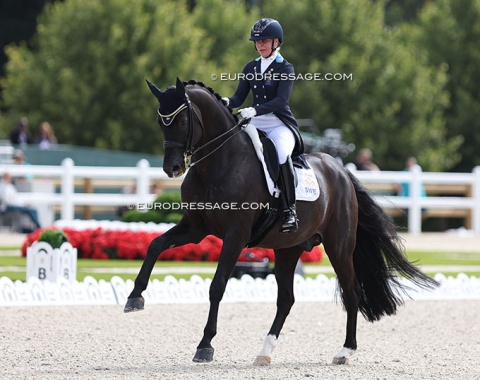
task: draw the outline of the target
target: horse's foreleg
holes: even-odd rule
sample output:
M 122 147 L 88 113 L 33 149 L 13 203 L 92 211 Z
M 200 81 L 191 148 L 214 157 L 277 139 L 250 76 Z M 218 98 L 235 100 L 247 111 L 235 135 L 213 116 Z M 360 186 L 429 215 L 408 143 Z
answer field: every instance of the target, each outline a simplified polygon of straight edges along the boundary
M 244 241 L 239 239 L 238 235 L 230 234 L 230 238 L 226 237 L 224 239 L 220 257 L 216 271 L 210 287 L 209 295 L 210 307 L 208 318 L 204 330 L 204 335 L 197 348 L 193 361 L 196 362 L 212 362 L 214 354 L 214 349 L 211 345 L 211 341 L 217 332 L 217 321 L 220 301 L 222 300 L 226 287 L 228 281 L 242 249 L 244 245 Z
M 291 247 L 293 248 L 275 250 L 275 275 L 278 288 L 277 303 L 277 310 L 275 318 L 268 334 L 259 353 L 254 361 L 254 365 L 270 365 L 271 361 L 271 355 L 276 345 L 278 337 L 289 313 L 295 301 L 293 284 L 295 269 L 299 258 L 304 249 L 297 247 Z
M 186 222 L 182 223 L 183 219 L 180 223 L 173 227 L 168 231 L 152 240 L 148 248 L 147 253 L 141 268 L 135 280 L 133 290 L 129 296 L 123 312 L 130 312 L 142 310 L 144 309 L 144 300 L 141 294 L 146 288 L 154 266 L 160 254 L 165 250 L 172 247 L 187 244 L 185 243 L 196 242 L 191 237 L 190 230 Z

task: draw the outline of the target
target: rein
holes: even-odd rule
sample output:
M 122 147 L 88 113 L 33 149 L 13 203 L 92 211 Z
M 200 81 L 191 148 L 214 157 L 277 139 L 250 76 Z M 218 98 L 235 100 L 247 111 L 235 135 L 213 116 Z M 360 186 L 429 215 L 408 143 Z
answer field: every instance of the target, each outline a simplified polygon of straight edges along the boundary
M 207 142 L 203 145 L 196 148 L 193 147 L 194 117 L 196 117 L 203 131 L 205 130 L 201 119 L 193 107 L 187 93 L 185 97 L 186 102 L 169 115 L 162 115 L 159 108 L 157 112 L 165 126 L 169 126 L 178 114 L 186 108 L 188 112 L 188 130 L 187 139 L 185 143 L 174 141 L 164 141 L 164 148 L 185 148 L 184 155 L 184 159 L 186 168 L 191 168 L 217 151 L 232 138 L 245 129 L 249 119 L 244 119 L 226 131 Z M 196 154 L 203 149 L 231 132 L 240 126 L 240 129 L 227 138 L 218 146 L 209 153 L 203 156 L 192 163 L 192 156 Z
M 245 129 L 249 119 L 246 119 L 241 121 L 235 125 L 225 132 L 214 138 L 203 145 L 193 150 L 190 156 L 186 156 L 186 163 L 189 168 L 194 166 L 208 157 L 214 153 L 222 147 L 226 143 L 232 138 Z M 196 161 L 191 163 L 191 156 L 217 140 L 221 138 L 232 131 L 240 126 L 240 129 L 227 138 L 218 146 L 209 153 L 205 155 Z

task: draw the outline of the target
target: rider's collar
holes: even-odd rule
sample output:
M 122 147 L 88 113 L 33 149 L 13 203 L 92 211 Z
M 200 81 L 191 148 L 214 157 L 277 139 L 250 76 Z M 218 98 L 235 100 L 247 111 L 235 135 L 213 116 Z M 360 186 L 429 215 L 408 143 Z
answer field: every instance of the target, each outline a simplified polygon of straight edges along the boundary
M 272 57 L 275 57 L 275 62 L 280 63 L 282 63 L 284 60 L 283 56 L 279 53 L 281 52 L 276 51 L 273 56 L 266 58 L 264 58 L 261 56 L 255 59 L 257 61 L 259 61 L 263 59 L 268 60 L 272 60 Z

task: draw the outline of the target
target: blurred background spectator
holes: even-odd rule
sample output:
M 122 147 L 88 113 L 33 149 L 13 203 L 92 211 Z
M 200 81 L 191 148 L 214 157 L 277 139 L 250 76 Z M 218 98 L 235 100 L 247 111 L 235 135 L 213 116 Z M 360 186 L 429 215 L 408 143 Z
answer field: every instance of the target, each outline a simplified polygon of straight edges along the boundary
M 406 161 L 405 168 L 402 170 L 407 171 L 413 171 L 416 167 L 420 171 L 422 171 L 421 167 L 419 166 L 415 157 L 408 157 Z M 403 196 L 407 197 L 410 196 L 410 183 L 406 182 L 399 185 L 398 184 L 397 191 L 397 195 L 399 196 Z M 420 187 L 420 194 L 421 198 L 426 196 L 426 192 L 425 188 L 423 184 L 421 184 Z
M 26 161 L 26 157 L 24 153 L 21 149 L 16 149 L 13 154 L 12 159 L 13 157 L 13 164 L 18 165 L 31 165 Z M 13 183 L 16 187 L 18 189 L 24 186 L 23 183 L 32 179 L 32 177 L 29 173 L 28 175 L 22 176 L 15 176 L 13 179 Z M 21 190 L 23 191 L 23 187 Z
M 13 214 L 18 217 L 25 216 L 28 218 L 29 224 L 24 225 L 18 221 L 15 224 L 19 226 L 19 231 L 16 232 L 25 233 L 31 232 L 41 227 L 36 209 L 24 205 L 18 198 L 18 190 L 12 182 L 12 177 L 9 172 L 4 173 L 0 182 L 0 210 L 2 214 Z
M 12 131 L 10 135 L 10 142 L 14 145 L 25 146 L 31 143 L 31 139 L 28 128 L 29 126 L 28 120 L 26 117 L 22 117 L 15 128 Z
M 356 169 L 357 170 L 374 171 L 378 171 L 380 170 L 378 166 L 374 163 L 372 161 L 372 152 L 369 148 L 364 148 L 359 151 L 359 152 L 356 159 L 353 163 L 355 165 Z
M 38 134 L 36 139 L 36 143 L 41 150 L 49 149 L 53 146 L 57 144 L 57 139 L 49 122 L 43 121 L 39 126 Z

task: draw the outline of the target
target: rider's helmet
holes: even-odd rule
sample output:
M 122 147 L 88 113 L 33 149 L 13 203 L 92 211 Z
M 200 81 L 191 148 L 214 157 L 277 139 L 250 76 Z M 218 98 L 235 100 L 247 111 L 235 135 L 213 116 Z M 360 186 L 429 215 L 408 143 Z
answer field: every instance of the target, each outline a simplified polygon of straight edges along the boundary
M 266 39 L 271 39 L 278 38 L 281 45 L 283 38 L 283 30 L 280 24 L 277 20 L 270 18 L 263 18 L 263 19 L 256 21 L 251 30 L 251 34 L 249 40 L 254 41 Z

